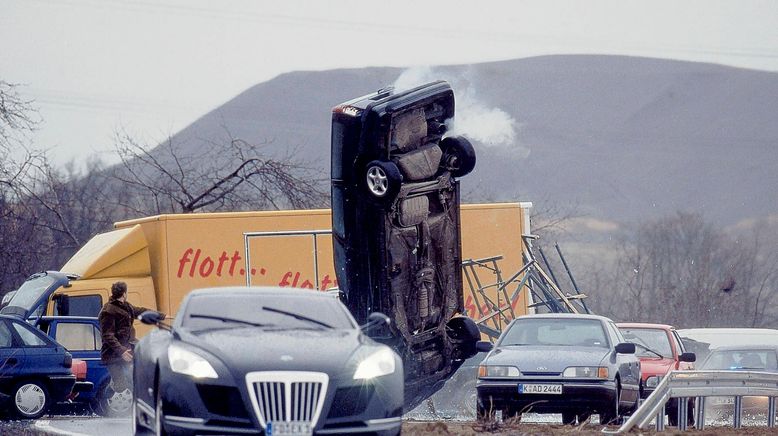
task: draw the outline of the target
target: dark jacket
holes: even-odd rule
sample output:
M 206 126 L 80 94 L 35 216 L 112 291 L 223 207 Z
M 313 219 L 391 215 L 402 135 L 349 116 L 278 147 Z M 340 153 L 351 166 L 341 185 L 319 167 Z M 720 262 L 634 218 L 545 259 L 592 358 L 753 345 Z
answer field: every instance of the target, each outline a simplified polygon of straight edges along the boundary
M 128 349 L 132 349 L 132 345 L 136 342 L 135 331 L 133 325 L 134 320 L 142 313 L 151 309 L 134 306 L 128 303 L 113 299 L 111 299 L 103 307 L 99 314 L 99 320 L 102 336 L 101 360 L 105 363 L 110 363 L 121 359 L 122 354 Z

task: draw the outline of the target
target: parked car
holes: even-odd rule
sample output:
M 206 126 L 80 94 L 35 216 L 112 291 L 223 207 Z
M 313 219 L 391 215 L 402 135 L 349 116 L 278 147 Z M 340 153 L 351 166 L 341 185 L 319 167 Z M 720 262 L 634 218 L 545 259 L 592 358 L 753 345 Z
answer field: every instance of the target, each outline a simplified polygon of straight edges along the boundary
M 338 299 L 324 293 L 286 288 L 257 288 L 219 288 L 194 291 L 186 297 L 172 326 L 166 326 L 155 311 L 140 315 L 144 323 L 156 323 L 159 327 L 143 338 L 135 348 L 134 369 L 134 415 L 136 432 L 246 434 L 260 431 L 266 434 L 331 434 L 362 433 L 399 434 L 403 407 L 403 363 L 391 348 L 371 340 L 362 330 L 388 324 L 388 318 L 381 314 L 373 314 L 366 325 L 360 328 L 348 310 Z
M 687 352 L 675 328 L 669 325 L 640 323 L 618 323 L 617 326 L 626 340 L 636 345 L 636 355 L 640 360 L 641 365 L 642 381 L 641 397 L 645 399 L 651 394 L 664 376 L 671 370 L 693 370 L 696 357 L 695 353 Z M 666 412 L 668 416 L 668 423 L 673 426 L 678 426 L 678 402 L 675 397 L 666 403 Z M 694 417 L 694 399 L 689 399 L 687 403 L 687 412 L 688 422 L 692 425 Z
M 76 381 L 76 377 L 71 370 L 72 356 L 65 348 L 20 318 L 12 315 L 0 315 L 0 400 L 4 405 L 4 409 L 9 410 L 18 417 L 28 419 L 35 419 L 44 415 L 54 403 L 65 401 L 71 393 Z
M 561 413 L 564 423 L 586 422 L 593 413 L 599 414 L 601 423 L 617 423 L 623 415 L 637 409 L 640 390 L 640 363 L 635 354 L 635 345 L 626 341 L 614 323 L 609 318 L 593 315 L 565 314 L 522 315 L 510 323 L 480 366 L 477 385 L 478 399 L 477 409 L 480 417 L 489 417 L 499 410 L 506 416 L 517 416 L 525 412 L 548 413 Z
M 754 345 L 769 346 L 778 346 L 778 330 L 774 329 L 756 328 L 692 328 L 690 329 L 679 329 L 678 333 L 687 349 L 696 353 L 697 359 L 701 362 L 705 360 L 710 351 L 716 348 L 724 346 Z
M 769 372 L 778 372 L 778 346 L 760 345 L 741 345 L 739 346 L 724 346 L 713 349 L 706 359 L 700 366 L 700 370 L 754 371 Z M 730 419 L 734 412 L 734 397 L 711 397 L 706 400 L 706 415 L 714 419 Z M 768 397 L 760 396 L 743 396 L 742 401 L 742 416 L 765 415 L 768 409 Z
M 464 360 L 474 355 L 480 334 L 473 320 L 459 314 L 465 314 L 462 293 L 459 179 L 472 171 L 477 160 L 473 147 L 464 137 L 446 136 L 447 126 L 454 116 L 454 93 L 447 82 L 438 81 L 402 92 L 389 88 L 340 104 L 332 110 L 331 170 L 334 259 L 339 287 L 345 292 L 348 306 L 359 323 L 365 322 L 372 310 L 384 312 L 394 320 L 391 335 L 382 340 L 399 351 L 405 363 L 408 391 L 406 405 L 409 409 L 436 391 Z

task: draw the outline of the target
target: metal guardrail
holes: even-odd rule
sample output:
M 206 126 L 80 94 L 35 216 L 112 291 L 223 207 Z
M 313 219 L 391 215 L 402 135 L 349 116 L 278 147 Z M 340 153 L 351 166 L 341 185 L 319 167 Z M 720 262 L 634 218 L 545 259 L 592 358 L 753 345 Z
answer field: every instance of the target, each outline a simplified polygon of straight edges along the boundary
M 698 429 L 704 428 L 705 416 L 705 398 L 710 397 L 734 397 L 733 427 L 741 428 L 742 396 L 759 396 L 768 397 L 767 426 L 771 428 L 775 426 L 776 416 L 776 398 L 778 394 L 778 373 L 747 371 L 671 371 L 658 385 L 654 391 L 618 430 L 603 429 L 603 433 L 618 434 L 625 433 L 636 427 L 643 429 L 655 418 L 656 431 L 663 431 L 665 426 L 664 419 L 666 403 L 672 398 L 678 398 L 678 430 L 687 430 L 687 398 L 696 398 L 695 419 Z

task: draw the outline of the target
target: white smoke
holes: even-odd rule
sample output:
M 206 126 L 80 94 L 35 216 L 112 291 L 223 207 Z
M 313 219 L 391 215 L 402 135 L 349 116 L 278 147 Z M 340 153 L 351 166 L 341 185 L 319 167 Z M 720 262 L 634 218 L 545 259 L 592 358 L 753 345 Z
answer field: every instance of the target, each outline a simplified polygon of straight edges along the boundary
M 394 83 L 395 90 L 400 91 L 422 85 L 437 80 L 447 80 L 454 90 L 456 105 L 455 118 L 448 122 L 448 136 L 459 135 L 465 136 L 485 146 L 506 147 L 518 146 L 517 141 L 517 134 L 518 122 L 502 109 L 488 107 L 477 97 L 475 87 L 467 78 L 462 76 L 452 77 L 444 73 L 435 73 L 431 67 L 414 67 L 404 71 Z

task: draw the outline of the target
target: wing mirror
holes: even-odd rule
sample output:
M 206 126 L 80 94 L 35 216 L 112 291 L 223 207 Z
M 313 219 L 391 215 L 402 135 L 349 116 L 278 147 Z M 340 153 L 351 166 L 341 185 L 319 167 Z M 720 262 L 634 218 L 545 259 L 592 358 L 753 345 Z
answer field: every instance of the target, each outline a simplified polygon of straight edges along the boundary
M 493 344 L 487 341 L 477 341 L 475 347 L 477 352 L 487 352 L 491 351 L 493 348 Z
M 633 354 L 636 352 L 636 348 L 634 343 L 626 342 L 622 343 L 620 343 L 616 345 L 615 349 L 616 353 L 621 354 Z
M 368 316 L 368 320 L 365 324 L 360 327 L 363 330 L 367 330 L 375 327 L 382 326 L 387 326 L 391 323 L 391 319 L 386 315 L 380 312 L 373 312 Z
M 684 352 L 679 356 L 679 360 L 682 362 L 696 362 L 696 354 L 692 352 Z
M 156 311 L 150 310 L 142 313 L 137 318 L 144 324 L 151 325 L 155 325 L 161 328 L 169 330 L 172 328 L 171 327 L 161 322 L 167 317 L 162 313 Z

